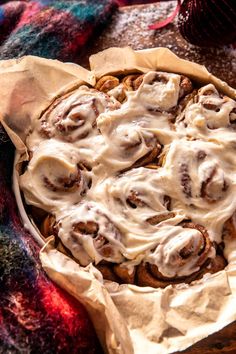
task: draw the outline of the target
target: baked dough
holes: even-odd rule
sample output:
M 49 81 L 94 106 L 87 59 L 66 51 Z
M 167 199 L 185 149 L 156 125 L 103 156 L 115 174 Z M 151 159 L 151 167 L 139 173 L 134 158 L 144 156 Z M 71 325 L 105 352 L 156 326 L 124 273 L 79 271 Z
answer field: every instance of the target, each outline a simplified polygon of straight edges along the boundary
M 47 212 L 37 221 L 44 236 L 54 234 L 62 251 L 67 253 L 83 266 L 93 263 L 107 279 L 121 283 L 130 283 L 142 286 L 163 287 L 169 284 L 185 282 L 189 283 L 205 274 L 223 269 L 226 265 L 223 253 L 225 233 L 234 232 L 233 214 L 236 208 L 235 187 L 236 174 L 235 147 L 236 101 L 218 92 L 213 83 L 200 87 L 185 76 L 173 73 L 151 71 L 145 74 L 134 73 L 127 76 L 106 76 L 99 79 L 94 88 L 82 86 L 70 93 L 55 100 L 35 124 L 26 141 L 31 158 L 19 181 L 26 203 L 32 206 L 31 213 L 37 216 L 39 209 Z

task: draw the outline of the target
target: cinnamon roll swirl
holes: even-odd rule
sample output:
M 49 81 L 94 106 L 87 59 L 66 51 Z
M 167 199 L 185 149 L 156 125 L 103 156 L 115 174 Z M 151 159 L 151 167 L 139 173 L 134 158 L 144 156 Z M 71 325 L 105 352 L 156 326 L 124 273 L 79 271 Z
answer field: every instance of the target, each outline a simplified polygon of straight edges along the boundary
M 116 98 L 119 102 L 123 103 L 128 97 L 128 93 L 134 91 L 140 91 L 139 98 L 146 102 L 147 107 L 154 110 L 169 110 L 178 104 L 176 103 L 194 90 L 190 79 L 183 75 L 179 75 L 162 72 L 154 72 L 154 71 L 147 74 L 131 74 L 119 79 L 113 76 L 108 75 L 99 79 L 95 87 L 103 92 L 107 93 L 111 96 Z
M 200 130 L 213 130 L 223 128 L 235 129 L 236 111 L 236 102 L 232 99 L 219 93 L 213 84 L 209 84 L 197 90 L 198 91 L 192 98 L 187 105 L 186 109 L 182 114 L 177 120 L 183 120 L 184 127 L 194 128 Z
M 231 186 L 232 181 L 227 175 L 226 171 L 229 167 L 227 159 L 230 155 L 228 152 L 225 156 L 225 148 L 219 145 L 209 142 L 201 142 L 201 144 L 196 140 L 183 140 L 180 142 L 176 141 L 172 143 L 165 158 L 168 164 L 174 161 L 177 162 L 172 164 L 172 173 L 170 177 L 173 181 L 177 176 L 179 185 L 178 194 L 176 194 L 176 198 L 184 204 L 194 205 L 197 208 L 205 208 L 209 210 L 212 208 L 211 203 L 223 201 L 227 199 Z M 221 156 L 221 161 L 219 161 L 218 157 L 219 153 Z
M 147 257 L 146 262 L 140 265 L 138 271 L 138 282 L 142 285 L 147 285 L 157 287 L 163 287 L 170 284 L 173 282 L 181 282 L 184 278 L 186 283 L 195 279 L 196 279 L 199 272 L 201 272 L 201 267 L 208 261 L 215 256 L 215 250 L 205 228 L 199 225 L 189 222 L 185 222 L 176 227 L 181 230 L 176 230 L 176 235 L 166 240 L 161 244 Z M 156 285 L 154 285 L 156 280 Z
M 102 92 L 89 88 L 86 86 L 82 86 L 74 92 L 70 93 L 63 97 L 58 98 L 43 115 L 40 120 L 40 129 L 39 131 L 42 136 L 48 138 L 56 137 L 64 141 L 73 142 L 84 138 L 96 131 L 96 120 L 101 113 L 111 110 L 119 109 L 119 102 Z
M 133 266 L 129 266 L 128 261 L 122 253 L 122 246 L 118 252 L 114 241 L 121 241 L 120 235 L 104 214 L 98 223 L 91 219 L 84 222 L 75 222 L 71 223 L 71 230 L 69 236 L 65 231 L 65 225 L 69 220 L 59 222 L 58 233 L 59 238 L 61 238 L 63 243 L 81 265 L 86 265 L 93 261 L 96 266 L 107 280 L 130 284 L 136 284 L 140 286 L 162 287 L 163 288 L 171 284 L 176 284 L 184 282 L 189 283 L 200 278 L 207 273 L 213 273 L 222 270 L 226 266 L 226 262 L 223 256 L 217 250 L 211 241 L 205 228 L 190 222 L 185 222 L 178 226 L 181 230 L 176 230 L 175 235 L 166 241 L 166 243 L 157 246 L 158 249 L 149 252 L 149 256 L 144 259 L 138 264 Z M 111 243 L 105 235 L 107 231 L 113 238 Z M 53 229 L 47 219 L 48 231 Z M 105 219 L 105 229 L 101 226 Z M 55 235 L 55 226 L 53 232 Z M 190 232 L 191 228 L 194 232 Z
M 211 84 L 201 87 L 185 76 L 173 73 L 151 71 L 145 74 L 135 72 L 128 75 L 106 75 L 98 80 L 94 89 L 84 86 L 56 100 L 44 113 L 27 139 L 27 145 L 32 157 L 20 178 L 20 183 L 26 202 L 40 212 L 34 219 L 44 237 L 54 235 L 58 249 L 67 254 L 82 266 L 92 263 L 102 274 L 104 279 L 124 284 L 132 284 L 140 286 L 162 287 L 184 283 L 190 283 L 201 278 L 207 273 L 212 273 L 222 270 L 227 264 L 224 251 L 225 234 L 235 237 L 236 231 L 232 216 L 236 209 L 236 183 L 235 141 L 236 101 L 223 95 Z
M 20 181 L 21 189 L 23 190 L 26 202 L 42 209 L 50 212 L 64 203 L 71 205 L 79 201 L 89 188 L 91 181 L 90 172 L 81 168 L 80 162 L 80 158 L 77 154 L 77 151 L 72 147 L 65 149 L 64 143 L 50 140 L 43 140 L 39 145 L 32 158 L 29 162 L 26 171 L 20 177 Z
M 90 202 L 91 203 L 83 203 L 72 209 L 72 212 L 68 215 L 58 216 L 57 225 L 58 223 L 58 236 L 66 247 L 70 250 L 73 255 L 81 264 L 85 266 L 92 262 L 97 264 L 102 260 L 110 262 L 120 263 L 123 259 L 122 252 L 121 234 L 117 227 L 112 222 L 106 214 L 94 203 Z

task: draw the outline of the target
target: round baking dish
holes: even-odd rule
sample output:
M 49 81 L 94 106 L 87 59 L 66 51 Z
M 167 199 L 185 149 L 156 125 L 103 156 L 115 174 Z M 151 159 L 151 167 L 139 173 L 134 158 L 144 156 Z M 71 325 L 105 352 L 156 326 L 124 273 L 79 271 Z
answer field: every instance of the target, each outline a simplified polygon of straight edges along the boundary
M 156 348 L 165 353 L 183 349 L 206 336 L 220 329 L 235 319 L 234 314 L 228 310 L 236 297 L 234 275 L 235 252 L 227 247 L 226 252 L 229 263 L 226 270 L 206 277 L 205 283 L 200 281 L 190 287 L 182 284 L 174 290 L 170 287 L 163 289 L 141 288 L 134 285 L 110 285 L 105 282 L 101 286 L 101 281 L 90 267 L 84 269 L 64 255 L 54 249 L 52 244 L 48 245 L 36 226 L 26 213 L 18 182 L 18 173 L 14 167 L 13 182 L 13 187 L 21 217 L 24 225 L 41 246 L 45 246 L 41 254 L 41 259 L 46 270 L 50 277 L 84 303 L 90 313 L 102 341 L 106 338 L 106 347 L 110 348 L 121 345 L 124 350 L 128 342 L 129 349 L 131 335 L 132 348 L 138 353 L 145 350 L 146 346 L 151 350 Z M 116 74 L 123 65 L 122 71 L 128 73 L 132 72 L 132 68 L 140 72 L 144 67 L 147 72 L 153 66 L 157 66 L 157 60 L 153 57 L 157 55 L 156 50 L 145 51 L 135 54 L 118 49 L 112 55 L 113 62 L 104 69 L 104 62 L 109 56 L 109 50 L 105 54 L 105 59 L 100 54 L 96 64 L 93 57 L 91 63 L 95 73 L 98 78 L 110 73 Z M 236 97 L 235 91 L 198 67 L 193 66 L 194 70 L 193 78 L 200 76 L 204 83 L 210 81 L 230 95 Z M 168 324 L 161 323 L 157 320 L 155 326 L 155 338 L 149 338 L 147 331 L 149 324 L 155 320 L 148 310 L 151 303 L 160 308 L 161 316 L 168 316 Z M 175 327 L 177 317 L 184 320 L 177 330 L 186 331 L 185 335 L 163 336 L 168 343 L 164 349 L 161 337 L 168 327 L 171 332 Z M 204 316 L 200 318 L 196 317 L 202 304 L 199 294 L 203 295 L 205 300 L 209 300 L 209 308 L 206 303 L 204 311 Z M 138 319 L 142 313 L 148 326 L 143 328 L 139 327 Z M 85 278 L 90 280 L 89 295 L 84 292 Z M 160 71 L 165 71 L 167 58 L 163 55 Z M 103 316 L 103 330 L 98 322 L 97 312 Z M 111 299 L 113 304 L 108 300 L 100 301 L 105 293 Z M 121 339 L 121 332 L 125 328 L 125 343 Z M 187 65 L 183 72 L 188 75 L 191 70 Z M 20 156 L 16 153 L 15 160 L 15 166 L 17 166 Z M 184 298 L 189 302 L 189 308 L 184 307 L 185 302 Z M 96 301 L 96 312 L 90 305 Z M 205 323 L 203 317 L 208 315 L 210 320 Z M 119 316 L 120 329 L 115 325 Z M 117 312 L 126 318 L 125 324 Z M 215 321 L 215 313 L 222 321 Z M 132 306 L 127 307 L 127 295 L 129 301 Z M 140 338 L 136 337 L 137 332 L 142 334 Z M 117 54 L 121 50 L 123 59 Z M 221 305 L 218 300 L 220 294 L 222 300 Z M 162 309 L 163 300 L 167 308 Z M 73 268 L 73 278 L 69 270 Z M 136 59 L 135 63 L 132 59 L 134 55 Z M 114 344 L 114 337 L 118 341 Z M 193 319 L 198 318 L 199 323 Z M 230 244 L 233 248 L 234 241 Z M 171 65 L 175 65 L 173 60 Z M 143 60 L 140 59 L 143 54 Z M 189 331 L 190 327 L 193 332 Z
M 30 220 L 28 214 L 26 213 L 21 193 L 18 180 L 19 178 L 19 172 L 18 172 L 20 168 L 19 163 L 20 154 L 16 151 L 14 160 L 13 173 L 12 179 L 13 185 L 13 190 L 15 195 L 16 201 L 23 225 L 26 230 L 28 230 L 40 247 L 42 247 L 45 245 L 45 241 L 43 237 L 35 224 L 33 220 Z

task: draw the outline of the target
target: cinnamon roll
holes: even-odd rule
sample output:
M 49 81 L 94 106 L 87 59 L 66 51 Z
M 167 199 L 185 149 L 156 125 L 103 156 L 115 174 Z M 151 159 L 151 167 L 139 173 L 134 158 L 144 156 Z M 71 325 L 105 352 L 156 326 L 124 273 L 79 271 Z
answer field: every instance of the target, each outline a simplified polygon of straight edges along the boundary
M 94 203 L 90 202 L 91 203 L 83 203 L 72 209 L 69 215 L 58 216 L 57 220 L 58 226 L 58 236 L 62 242 L 71 252 L 76 259 L 83 265 L 87 265 L 91 262 L 98 264 L 101 260 L 120 263 L 123 259 L 122 251 L 121 234 L 118 229 L 104 212 Z
M 134 91 L 140 91 L 139 98 L 143 100 L 149 109 L 157 110 L 169 110 L 177 105 L 177 102 L 193 91 L 193 86 L 190 79 L 183 75 L 179 75 L 162 72 L 153 72 L 155 71 L 144 74 L 131 74 L 119 79 L 113 76 L 105 76 L 99 79 L 95 87 L 107 93 L 111 96 L 116 98 L 119 102 L 123 103 L 128 97 L 128 93 Z
M 40 225 L 40 230 L 43 236 L 46 238 L 52 235 L 57 235 L 57 229 L 56 220 L 54 216 L 50 214 L 48 214 L 43 220 Z
M 204 275 L 208 273 L 212 274 L 224 269 L 226 267 L 227 263 L 224 257 L 217 254 L 214 258 L 207 261 L 204 264 L 200 269 L 191 275 L 183 277 L 163 278 L 162 274 L 155 267 L 147 263 L 142 264 L 138 267 L 137 272 L 137 284 L 140 286 L 149 286 L 155 288 L 164 288 L 169 285 L 173 285 L 181 283 L 185 283 L 189 284 L 195 280 L 201 279 Z
M 28 204 L 33 205 L 42 209 L 50 212 L 64 203 L 71 205 L 81 200 L 82 196 L 86 193 L 91 183 L 91 179 L 89 171 L 81 169 L 80 160 L 76 150 L 72 147 L 65 148 L 64 143 L 50 140 L 43 140 L 39 145 L 32 158 L 29 162 L 26 171 L 20 177 L 20 186 L 24 193 L 25 199 Z
M 234 129 L 235 125 L 236 115 L 236 102 L 232 99 L 219 93 L 213 84 L 209 84 L 197 90 L 198 91 L 192 98 L 189 102 L 185 110 L 182 115 L 179 119 L 183 119 L 183 124 L 187 127 L 196 128 L 202 130 L 213 130 L 221 128 L 227 128 Z
M 215 251 L 205 228 L 199 225 L 189 222 L 185 222 L 178 226 L 177 225 L 176 235 L 170 238 L 168 238 L 153 251 L 146 259 L 146 263 L 142 263 L 139 267 L 138 272 L 138 282 L 142 285 L 147 285 L 157 287 L 164 287 L 174 281 L 175 283 L 180 282 L 185 278 L 185 282 L 189 282 L 189 279 L 194 280 L 200 271 L 202 266 L 209 260 L 215 256 Z M 156 285 L 154 285 L 156 280 Z
M 141 84 L 143 80 L 144 75 L 134 74 L 133 74 L 125 76 L 122 80 L 122 82 L 126 91 L 134 91 L 138 89 Z
M 102 113 L 111 110 L 119 109 L 119 102 L 106 94 L 97 90 L 88 88 L 87 86 L 82 86 L 75 91 L 57 99 L 43 115 L 40 119 L 40 125 L 39 132 L 43 137 L 48 138 L 56 137 L 64 141 L 73 142 L 86 137 L 96 131 L 96 118 Z
M 176 191 L 176 198 L 184 204 L 194 205 L 197 208 L 205 208 L 210 211 L 212 207 L 210 203 L 219 202 L 225 200 L 228 196 L 232 181 L 227 175 L 227 172 L 230 173 L 227 158 L 229 158 L 230 154 L 225 154 L 225 147 L 209 142 L 201 142 L 200 145 L 198 140 L 184 140 L 176 141 L 171 144 L 164 160 L 168 159 L 167 163 L 172 165 L 170 178 L 174 184 L 174 179 L 178 178 L 179 187 Z M 221 154 L 221 160 L 220 162 L 217 155 Z
M 135 72 L 128 75 L 107 75 L 98 79 L 94 89 L 84 86 L 57 99 L 42 115 L 27 139 L 27 145 L 31 158 L 19 179 L 26 203 L 30 205 L 36 224 L 45 237 L 54 235 L 57 248 L 84 267 L 91 263 L 102 273 L 104 279 L 124 284 L 157 287 L 187 283 L 200 279 L 206 274 L 220 271 L 228 264 L 224 255 L 224 244 L 227 240 L 226 234 L 234 237 L 236 233 L 232 216 L 236 209 L 236 183 L 235 141 L 236 101 L 222 94 L 211 84 L 201 87 L 185 76 L 173 73 L 151 71 L 144 74 Z
M 132 168 L 146 165 L 151 163 L 158 164 L 158 160 L 162 149 L 162 146 L 155 135 L 150 129 L 153 123 L 151 116 L 144 119 L 134 110 L 128 117 L 125 110 L 123 114 L 118 111 L 105 116 L 103 115 L 99 118 L 97 123 L 100 131 L 105 140 L 104 148 L 99 158 L 99 162 L 103 165 L 108 164 L 109 168 L 117 171 L 124 171 Z M 166 121 L 162 123 L 169 129 L 169 122 Z M 120 116 L 120 120 L 116 118 Z
M 140 264 L 130 267 L 127 262 L 127 259 L 114 251 L 114 247 L 101 233 L 102 228 L 97 222 L 91 221 L 73 223 L 71 234 L 68 239 L 64 230 L 61 234 L 63 241 L 76 259 L 80 264 L 85 265 L 93 261 L 103 275 L 105 279 L 122 283 L 132 284 L 136 284 L 140 286 L 165 287 L 171 284 L 177 284 L 182 282 L 189 283 L 200 278 L 207 273 L 213 273 L 222 270 L 226 266 L 226 262 L 223 256 L 217 252 L 214 244 L 210 241 L 208 233 L 204 227 L 188 222 L 182 223 L 180 228 L 189 230 L 180 230 L 182 241 L 180 236 L 174 236 L 165 243 L 162 251 L 163 257 L 160 259 L 155 253 L 160 253 L 160 250 L 153 250 Z M 114 233 L 113 225 L 108 233 Z M 151 262 L 154 260 L 160 262 L 159 265 Z M 79 242 L 74 239 L 78 235 L 80 238 Z M 92 239 L 92 245 L 89 243 L 88 238 Z M 117 240 L 117 235 L 115 230 L 115 237 Z M 70 242 L 75 243 L 74 247 Z M 191 229 L 196 231 L 191 233 Z M 63 227 L 61 224 L 59 229 Z
M 180 75 L 168 73 L 158 72 L 149 72 L 141 77 L 137 78 L 134 83 L 134 87 L 137 91 L 138 99 L 142 101 L 148 110 L 155 112 L 162 111 L 171 111 L 175 107 L 176 107 L 180 99 L 181 99 L 191 92 L 193 89 L 191 81 L 186 77 Z
M 102 92 L 106 93 L 110 91 L 119 85 L 119 79 L 115 77 L 110 75 L 106 75 L 98 80 L 95 86 L 95 90 L 96 89 Z
M 110 75 L 106 75 L 100 78 L 97 82 L 95 86 L 95 88 L 101 91 L 106 93 L 110 96 L 115 97 L 118 101 L 122 103 L 127 99 L 126 92 L 127 91 L 132 91 L 137 90 L 140 85 L 141 84 L 143 79 L 143 75 L 137 74 L 131 74 L 133 75 L 128 75 L 120 79 L 116 77 Z
M 224 269 L 227 263 L 225 259 L 218 249 L 213 245 L 205 228 L 199 225 L 189 222 L 185 222 L 180 225 L 186 229 L 193 229 L 198 231 L 195 236 L 191 237 L 191 234 L 187 235 L 182 242 L 178 244 L 178 240 L 172 239 L 163 247 L 164 258 L 167 256 L 167 263 L 163 259 L 159 266 L 149 262 L 144 262 L 138 266 L 137 273 L 137 281 L 139 285 L 144 286 L 160 287 L 164 288 L 168 285 L 180 283 L 189 283 L 200 278 L 207 273 L 213 273 Z M 167 244 L 172 242 L 172 246 Z

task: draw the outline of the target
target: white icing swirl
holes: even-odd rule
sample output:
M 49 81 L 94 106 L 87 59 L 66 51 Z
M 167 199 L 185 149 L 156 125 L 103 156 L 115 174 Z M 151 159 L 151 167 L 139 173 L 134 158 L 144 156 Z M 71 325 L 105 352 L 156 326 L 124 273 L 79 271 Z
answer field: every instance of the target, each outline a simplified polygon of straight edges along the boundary
M 197 272 L 205 259 L 201 260 L 202 256 L 199 252 L 199 250 L 204 242 L 202 234 L 199 230 L 188 228 L 183 228 L 179 226 L 172 227 L 168 226 L 164 226 L 165 230 L 165 239 L 162 239 L 154 251 L 147 255 L 146 261 L 157 266 L 160 273 L 166 277 L 171 278 L 187 276 L 196 272 Z M 211 254 L 208 252 L 208 257 L 215 256 L 215 250 L 211 247 Z
M 52 140 L 47 140 L 41 142 L 30 161 L 24 174 L 20 176 L 20 186 L 24 193 L 27 203 L 41 208 L 49 212 L 52 212 L 62 208 L 67 208 L 81 200 L 81 194 L 88 188 L 89 178 L 89 172 L 81 171 L 79 167 L 80 157 L 79 159 L 78 151 L 64 143 Z
M 177 105 L 179 97 L 180 86 L 180 75 L 174 74 L 166 73 L 148 72 L 144 77 L 142 83 L 139 88 L 135 93 L 131 92 L 128 92 L 128 95 L 134 95 L 137 100 L 141 101 L 146 108 L 158 109 L 162 111 L 167 111 Z

